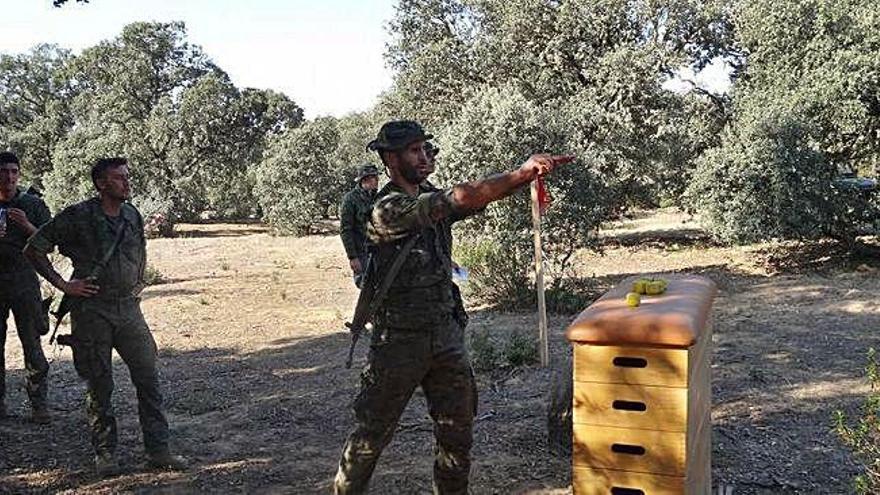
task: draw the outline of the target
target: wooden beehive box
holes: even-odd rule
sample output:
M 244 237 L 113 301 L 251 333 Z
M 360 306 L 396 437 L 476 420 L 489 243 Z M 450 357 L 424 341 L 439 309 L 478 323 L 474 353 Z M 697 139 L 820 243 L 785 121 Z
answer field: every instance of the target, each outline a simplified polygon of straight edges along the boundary
M 716 291 L 715 283 L 700 276 L 671 275 L 662 277 L 669 282 L 666 293 L 659 296 L 643 296 L 641 307 L 628 307 L 624 299 L 638 276 L 625 280 L 581 313 L 568 328 L 567 335 L 573 346 L 573 490 L 575 494 L 648 495 L 684 494 L 708 494 L 711 490 L 711 381 L 709 364 L 711 357 L 711 307 Z

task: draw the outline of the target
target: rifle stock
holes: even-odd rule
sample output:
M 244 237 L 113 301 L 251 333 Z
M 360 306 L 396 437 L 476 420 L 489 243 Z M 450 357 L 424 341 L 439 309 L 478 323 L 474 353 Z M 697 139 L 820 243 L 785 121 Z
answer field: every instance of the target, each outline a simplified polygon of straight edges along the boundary
M 364 276 L 354 314 L 351 322 L 346 322 L 345 325 L 351 333 L 351 342 L 347 358 L 345 364 L 345 368 L 351 368 L 356 345 L 361 335 L 366 330 L 366 325 L 372 316 L 370 313 L 371 302 L 374 298 L 376 287 L 375 281 L 373 256 L 370 255 L 364 268 Z
M 374 260 L 375 252 L 371 253 L 367 263 L 363 286 L 359 295 L 354 315 L 351 322 L 344 325 L 352 332 L 352 339 L 347 359 L 345 364 L 346 368 L 351 368 L 354 350 L 357 342 L 365 328 L 367 323 L 371 321 L 379 307 L 383 302 L 390 287 L 407 256 L 413 247 L 420 235 L 411 235 L 396 255 L 393 262 L 379 284 L 375 284 L 378 275 Z
M 54 343 L 58 329 L 60 326 L 64 318 L 71 310 L 74 303 L 71 295 L 64 294 L 55 312 L 50 312 L 55 318 L 54 328 L 50 337 L 49 342 L 50 345 Z

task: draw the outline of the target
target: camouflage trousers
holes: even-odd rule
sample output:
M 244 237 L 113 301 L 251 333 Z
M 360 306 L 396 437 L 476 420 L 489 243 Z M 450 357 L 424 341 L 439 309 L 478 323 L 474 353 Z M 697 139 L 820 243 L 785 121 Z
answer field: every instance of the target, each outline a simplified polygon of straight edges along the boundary
M 451 316 L 435 326 L 411 329 L 390 328 L 379 323 L 373 333 L 368 363 L 362 374 L 361 388 L 353 406 L 357 423 L 344 446 L 334 486 L 336 494 L 359 494 L 367 491 L 369 481 L 381 452 L 390 441 L 399 419 L 417 386 L 422 386 L 434 425 L 435 444 L 434 479 L 434 494 L 467 494 L 470 466 L 470 451 L 473 439 L 472 427 L 477 404 L 475 380 L 465 347 L 462 327 Z
M 7 322 L 10 312 L 14 317 L 17 333 L 22 346 L 25 367 L 27 375 L 26 388 L 32 407 L 46 406 L 48 391 L 48 378 L 49 366 L 42 349 L 40 339 L 41 332 L 48 323 L 48 315 L 43 311 L 38 279 L 33 269 L 7 274 L 0 274 L 0 404 L 5 398 L 5 343 L 8 329 Z
M 114 384 L 112 373 L 112 350 L 115 349 L 128 368 L 137 393 L 139 417 L 145 448 L 148 453 L 167 452 L 169 435 L 167 422 L 162 409 L 162 402 L 156 365 L 157 347 L 139 306 L 139 298 L 131 297 L 118 299 L 84 299 L 71 310 L 72 330 L 76 343 L 73 349 L 74 364 L 78 373 L 87 383 L 86 401 L 87 415 L 91 431 L 91 440 L 96 453 L 113 453 L 117 445 L 117 428 L 111 400 Z

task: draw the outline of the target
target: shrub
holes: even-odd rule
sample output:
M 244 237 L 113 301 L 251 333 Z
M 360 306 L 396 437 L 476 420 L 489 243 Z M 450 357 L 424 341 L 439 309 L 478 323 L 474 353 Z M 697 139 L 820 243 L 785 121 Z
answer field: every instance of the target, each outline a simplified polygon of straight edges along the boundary
M 148 263 L 145 269 L 144 274 L 144 283 L 148 286 L 161 284 L 165 282 L 163 274 L 153 265 Z
M 469 350 L 472 364 L 475 369 L 481 371 L 488 371 L 494 369 L 500 365 L 501 360 L 501 356 L 495 344 L 491 338 L 489 330 L 475 331 L 470 332 L 469 343 Z
M 533 364 L 537 362 L 539 357 L 537 343 L 537 339 L 518 330 L 512 333 L 506 343 L 503 350 L 504 358 L 507 364 L 514 367 L 524 366 Z
M 860 414 L 853 425 L 842 411 L 838 410 L 834 412 L 834 430 L 848 447 L 853 450 L 856 458 L 862 466 L 863 472 L 854 481 L 856 491 L 861 494 L 867 494 L 880 493 L 880 376 L 875 348 L 870 348 L 867 355 L 866 376 L 871 388 L 861 407 Z
M 535 299 L 533 285 L 528 278 L 528 271 L 530 267 L 530 259 L 523 259 L 524 250 L 506 250 L 495 240 L 488 238 L 459 242 L 456 246 L 454 259 L 469 270 L 468 282 L 463 287 L 467 297 L 475 302 L 492 305 L 500 309 L 522 309 L 534 307 Z
M 744 115 L 737 124 L 725 131 L 721 147 L 710 150 L 701 158 L 687 193 L 688 204 L 700 214 L 701 221 L 716 239 L 730 243 L 747 243 L 773 239 L 815 239 L 826 236 L 849 242 L 854 240 L 861 222 L 859 217 L 865 209 L 856 195 L 835 186 L 837 169 L 814 145 L 813 134 L 817 131 L 792 114 L 781 110 L 777 112 L 761 112 L 757 115 Z

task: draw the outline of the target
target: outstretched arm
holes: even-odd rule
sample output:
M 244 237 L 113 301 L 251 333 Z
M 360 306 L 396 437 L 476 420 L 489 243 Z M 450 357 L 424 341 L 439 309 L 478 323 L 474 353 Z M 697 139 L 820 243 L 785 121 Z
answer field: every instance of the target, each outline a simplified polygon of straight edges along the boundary
M 451 200 L 455 208 L 468 211 L 479 210 L 486 207 L 490 203 L 506 197 L 533 180 L 538 176 L 550 173 L 558 166 L 572 161 L 574 156 L 541 154 L 532 156 L 516 170 L 491 176 L 480 180 L 455 185 L 452 189 Z

